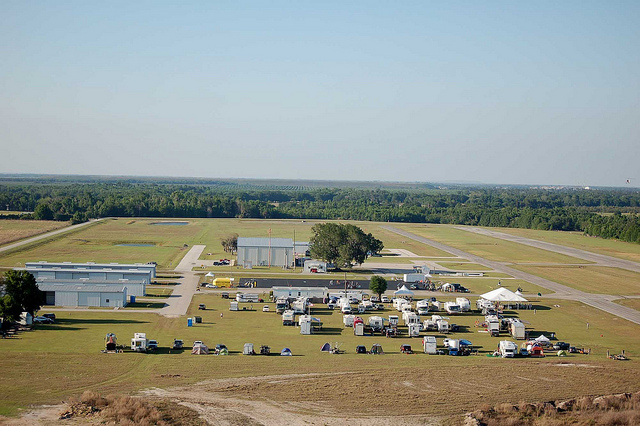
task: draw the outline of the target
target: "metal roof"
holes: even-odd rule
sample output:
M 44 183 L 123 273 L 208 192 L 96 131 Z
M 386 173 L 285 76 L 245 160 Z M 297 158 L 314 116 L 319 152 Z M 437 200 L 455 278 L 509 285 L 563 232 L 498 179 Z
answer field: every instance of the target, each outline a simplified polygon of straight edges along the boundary
M 112 293 L 122 293 L 126 290 L 126 286 L 119 285 L 121 286 L 109 285 L 86 285 L 52 284 L 38 283 L 38 286 L 41 291 L 53 291 L 76 292 L 89 292 Z
M 71 269 L 59 267 L 44 268 L 28 267 L 25 268 L 15 268 L 15 270 L 26 270 L 30 272 L 34 271 L 37 272 L 70 272 L 74 273 L 81 272 L 93 273 L 110 272 L 120 273 L 135 274 L 143 274 L 148 275 L 152 272 L 147 270 L 131 269 L 111 269 L 107 268 L 103 269 L 88 269 L 81 268 Z
M 239 237 L 237 241 L 237 247 L 264 247 L 268 248 L 269 246 L 272 248 L 293 248 L 293 240 L 288 238 L 267 238 L 245 237 Z
M 80 266 L 87 266 L 94 267 L 99 266 L 107 268 L 117 267 L 118 268 L 129 268 L 134 269 L 138 267 L 152 268 L 156 268 L 156 265 L 151 264 L 137 263 L 130 264 L 110 263 L 102 263 L 88 262 L 84 263 L 66 262 L 58 262 L 38 261 L 36 262 L 26 262 L 25 265 L 27 268 L 30 265 L 46 265 L 52 267 L 62 267 L 66 268 Z
M 73 285 L 112 285 L 121 285 L 125 286 L 129 284 L 138 285 L 142 285 L 146 284 L 145 281 L 133 280 L 126 279 L 112 280 L 88 279 L 83 278 L 77 279 L 52 279 L 44 277 L 40 277 L 35 281 L 39 284 Z

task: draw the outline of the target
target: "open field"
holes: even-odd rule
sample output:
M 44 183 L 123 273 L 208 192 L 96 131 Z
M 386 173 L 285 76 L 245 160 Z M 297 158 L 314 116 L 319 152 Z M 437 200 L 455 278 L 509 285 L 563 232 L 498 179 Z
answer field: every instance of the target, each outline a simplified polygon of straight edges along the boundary
M 515 265 L 514 268 L 543 277 L 582 291 L 593 293 L 621 295 L 640 295 L 640 274 L 617 268 L 594 266 L 573 266 L 563 265 L 541 266 Z
M 620 299 L 614 300 L 614 302 L 624 306 L 626 306 L 637 310 L 640 311 L 640 298 L 629 298 L 627 299 Z
M 0 220 L 0 245 L 6 244 L 47 232 L 69 226 L 69 222 L 52 221 L 18 220 Z
M 437 263 L 445 268 L 457 271 L 490 271 L 491 269 L 485 266 L 473 263 L 465 262 L 444 262 L 438 261 Z
M 193 299 L 188 315 L 202 315 L 204 323 L 188 329 L 185 318 L 171 319 L 149 314 L 104 311 L 59 313 L 57 324 L 38 327 L 15 338 L 0 340 L 0 369 L 3 373 L 0 390 L 4 396 L 0 413 L 15 414 L 17 408 L 29 404 L 53 403 L 87 389 L 109 392 L 128 392 L 152 386 L 163 387 L 188 384 L 215 378 L 288 374 L 295 372 L 320 373 L 354 372 L 349 383 L 386 383 L 391 386 L 398 381 L 385 381 L 396 375 L 411 384 L 397 388 L 438 399 L 441 392 L 460 392 L 459 388 L 443 378 L 465 367 L 465 383 L 477 384 L 477 388 L 465 388 L 465 395 L 471 393 L 470 399 L 460 398 L 452 406 L 433 404 L 397 396 L 397 408 L 392 404 L 381 409 L 378 403 L 361 401 L 356 412 L 376 414 L 390 409 L 393 414 L 460 414 L 488 396 L 482 383 L 496 374 L 515 391 L 509 398 L 533 400 L 559 395 L 563 396 L 637 390 L 640 386 L 634 376 L 639 364 L 635 357 L 640 356 L 640 340 L 626 338 L 640 332 L 639 326 L 575 302 L 565 301 L 545 301 L 536 305 L 536 311 L 520 311 L 519 315 L 537 332 L 556 332 L 558 339 L 593 348 L 592 356 L 574 355 L 561 361 L 588 365 L 592 368 L 557 368 L 558 358 L 507 360 L 488 358 L 483 355 L 467 357 L 430 356 L 423 354 L 409 356 L 398 353 L 400 344 L 407 343 L 419 349 L 420 339 L 353 336 L 351 328 L 342 328 L 342 314 L 319 308 L 312 312 L 324 322 L 322 333 L 302 337 L 296 327 L 282 327 L 279 314 L 261 312 L 261 304 L 254 304 L 255 311 L 228 312 L 228 301 L 213 294 L 200 294 Z M 321 386 L 299 387 L 295 380 L 285 382 L 296 389 L 287 396 L 281 383 L 244 383 L 256 387 L 255 393 L 238 389 L 238 396 L 271 396 L 275 400 L 304 397 L 328 402 L 330 408 L 345 409 L 342 396 L 352 392 L 351 385 L 340 386 L 341 380 Z M 154 354 L 100 354 L 106 332 L 116 332 L 120 344 L 127 344 L 134 332 L 145 332 L 166 348 Z M 187 351 L 169 353 L 167 348 L 174 338 L 182 338 L 188 343 L 200 339 L 210 346 L 224 342 L 232 351 L 229 357 L 193 356 Z M 463 331 L 451 336 L 469 339 L 485 353 L 492 351 L 499 340 L 478 332 L 474 325 L 479 315 L 452 316 L 451 321 L 463 326 Z M 245 342 L 270 345 L 275 352 L 286 346 L 292 349 L 294 357 L 244 357 L 239 354 Z M 381 343 L 387 353 L 381 357 L 353 354 L 356 344 L 370 345 L 375 342 Z M 337 357 L 319 352 L 322 343 L 339 341 L 349 353 Z M 616 352 L 624 348 L 634 360 L 624 364 L 603 359 L 607 349 Z M 532 392 L 529 383 L 542 371 L 547 378 Z M 423 381 L 433 376 L 442 378 L 422 387 Z M 197 303 L 206 303 L 207 311 L 197 310 Z M 384 317 L 396 311 L 381 312 Z M 353 397 L 360 401 L 358 391 Z
M 495 231 L 551 243 L 579 249 L 599 254 L 640 262 L 640 245 L 613 239 L 605 239 L 597 237 L 586 236 L 580 232 L 545 231 L 515 228 L 489 228 Z
M 146 286 L 146 297 L 158 297 L 156 298 L 166 297 L 170 296 L 174 290 L 170 287 L 166 286 L 159 287 L 155 286 Z
M 487 259 L 503 262 L 526 263 L 547 263 L 586 264 L 591 262 L 580 259 L 540 249 L 516 243 L 476 234 L 466 235 L 470 233 L 446 225 L 418 224 L 394 224 L 396 227 L 451 246 Z

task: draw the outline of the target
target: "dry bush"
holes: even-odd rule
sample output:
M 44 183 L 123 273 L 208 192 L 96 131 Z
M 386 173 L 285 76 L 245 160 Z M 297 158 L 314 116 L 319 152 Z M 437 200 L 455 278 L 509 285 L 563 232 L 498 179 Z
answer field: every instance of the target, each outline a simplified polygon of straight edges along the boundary
M 593 398 L 589 396 L 586 396 L 576 399 L 576 402 L 574 406 L 574 411 L 584 411 L 594 409 Z
M 495 412 L 499 414 L 511 414 L 517 412 L 517 408 L 514 405 L 506 403 L 498 404 L 495 408 Z

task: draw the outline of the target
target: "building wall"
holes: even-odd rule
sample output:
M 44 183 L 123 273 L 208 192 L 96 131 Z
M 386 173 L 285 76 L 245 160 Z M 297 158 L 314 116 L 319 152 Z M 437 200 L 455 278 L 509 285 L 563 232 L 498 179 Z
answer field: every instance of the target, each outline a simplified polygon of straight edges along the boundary
M 82 279 L 101 280 L 116 280 L 125 279 L 141 281 L 148 283 L 150 283 L 150 273 L 141 274 L 129 273 L 122 271 L 110 271 L 106 272 L 98 271 L 84 271 L 66 270 L 44 271 L 32 270 L 28 270 L 38 279 L 45 278 L 53 279 L 76 280 Z
M 69 292 L 55 291 L 55 306 L 78 306 L 78 292 Z
M 269 247 L 238 247 L 237 256 L 239 265 L 242 265 L 244 261 L 250 261 L 253 266 L 269 266 Z M 289 266 L 293 266 L 294 257 L 293 254 L 293 248 L 271 247 L 271 265 L 280 267 Z

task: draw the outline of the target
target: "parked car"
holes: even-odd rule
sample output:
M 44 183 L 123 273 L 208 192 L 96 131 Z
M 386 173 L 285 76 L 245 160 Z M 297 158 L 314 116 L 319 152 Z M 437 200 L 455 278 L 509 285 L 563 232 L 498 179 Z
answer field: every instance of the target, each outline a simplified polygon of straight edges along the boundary
M 198 309 L 201 310 L 206 310 L 206 305 L 204 304 L 199 304 Z
M 558 342 L 553 345 L 553 349 L 556 350 L 569 350 L 570 348 L 570 344 L 565 342 Z
M 57 316 L 53 313 L 46 313 L 42 315 L 42 316 L 50 319 L 55 321 L 56 317 Z
M 175 350 L 182 349 L 184 344 L 183 340 L 179 339 L 174 339 L 174 341 L 172 349 L 177 349 Z
M 385 309 L 384 305 L 380 304 L 376 304 L 375 307 L 376 310 L 383 310 Z
M 386 295 L 382 295 L 381 300 L 384 303 L 389 303 L 389 299 Z
M 147 344 L 147 350 L 157 350 L 158 348 L 158 342 L 155 340 L 149 340 Z
M 217 286 L 213 284 L 206 284 L 205 287 L 208 288 L 217 288 Z
M 263 312 L 269 312 L 270 310 L 270 309 L 268 305 L 264 305 L 262 309 Z
M 42 316 L 38 316 L 33 319 L 33 322 L 39 324 L 53 324 L 54 322 L 53 320 L 47 317 Z
M 376 303 L 380 302 L 380 300 L 377 295 L 376 297 L 375 295 L 373 296 L 371 296 L 370 300 L 372 303 Z

